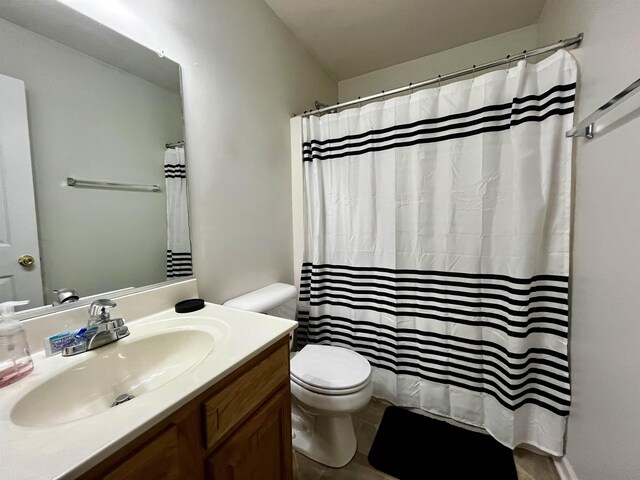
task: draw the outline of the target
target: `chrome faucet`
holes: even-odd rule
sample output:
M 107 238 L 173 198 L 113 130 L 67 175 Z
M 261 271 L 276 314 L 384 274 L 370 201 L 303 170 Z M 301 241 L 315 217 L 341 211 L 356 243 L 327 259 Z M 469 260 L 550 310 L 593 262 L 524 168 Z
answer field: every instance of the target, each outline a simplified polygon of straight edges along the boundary
M 123 318 L 110 319 L 110 310 L 116 306 L 116 303 L 108 299 L 99 299 L 91 304 L 89 311 L 89 319 L 86 328 L 81 329 L 76 335 L 73 343 L 67 346 L 62 349 L 62 356 L 70 356 L 93 350 L 116 341 L 129 335 L 129 328 L 125 326 Z
M 52 303 L 53 306 L 56 306 L 69 303 L 78 301 L 80 297 L 77 291 L 69 288 L 63 288 L 61 289 L 54 289 L 53 292 L 57 295 L 57 300 Z

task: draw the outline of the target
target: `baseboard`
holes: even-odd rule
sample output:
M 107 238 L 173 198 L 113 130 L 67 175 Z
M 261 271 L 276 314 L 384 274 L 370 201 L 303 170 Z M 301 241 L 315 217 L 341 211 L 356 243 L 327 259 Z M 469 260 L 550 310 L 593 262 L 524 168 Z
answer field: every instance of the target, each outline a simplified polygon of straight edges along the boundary
M 578 480 L 574 470 L 573 469 L 571 464 L 568 459 L 566 455 L 562 457 L 552 457 L 554 464 L 561 480 Z

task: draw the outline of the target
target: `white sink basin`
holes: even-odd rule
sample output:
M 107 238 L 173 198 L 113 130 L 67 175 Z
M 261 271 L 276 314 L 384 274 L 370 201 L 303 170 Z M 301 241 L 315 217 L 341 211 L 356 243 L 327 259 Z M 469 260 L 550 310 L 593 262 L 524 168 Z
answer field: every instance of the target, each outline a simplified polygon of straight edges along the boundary
M 293 331 L 296 322 L 208 303 L 203 310 L 187 314 L 176 314 L 173 306 L 178 299 L 196 298 L 195 281 L 191 279 L 189 289 L 179 283 L 125 297 L 118 303 L 131 335 L 110 345 L 71 357 L 54 356 L 46 358 L 42 350 L 33 354 L 34 371 L 18 382 L 2 388 L 0 392 L 0 479 L 24 480 L 77 478 L 135 438 L 225 378 L 233 371 Z M 56 325 L 65 325 L 69 314 L 77 326 L 86 318 L 86 306 L 60 312 L 27 326 L 34 340 L 39 340 Z M 115 398 L 125 392 L 136 397 L 112 408 Z
M 144 332 L 144 327 L 133 330 L 129 337 L 98 349 L 65 359 L 84 358 L 31 390 L 17 402 L 11 412 L 11 421 L 17 425 L 28 427 L 46 427 L 68 423 L 99 414 L 113 408 L 124 408 L 124 404 L 113 407 L 114 400 L 120 395 L 127 394 L 139 397 L 172 381 L 197 365 L 214 352 L 217 340 L 222 340 L 226 335 L 215 335 L 221 329 L 176 328 L 168 330 Z M 162 322 L 166 327 L 175 323 L 174 318 Z

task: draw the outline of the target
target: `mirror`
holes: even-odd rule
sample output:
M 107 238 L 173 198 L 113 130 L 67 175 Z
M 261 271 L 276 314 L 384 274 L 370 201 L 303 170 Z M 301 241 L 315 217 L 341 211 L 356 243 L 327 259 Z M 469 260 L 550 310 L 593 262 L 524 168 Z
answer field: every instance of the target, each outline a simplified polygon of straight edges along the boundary
M 60 300 L 54 290 L 73 289 L 82 297 L 161 282 L 167 279 L 167 186 L 165 182 L 165 154 L 183 159 L 183 148 L 166 147 L 184 139 L 179 65 L 54 0 L 24 1 L 0 0 L 0 185 L 0 301 L 30 299 L 29 309 Z M 186 183 L 183 167 L 169 167 L 167 177 Z M 111 182 L 119 185 L 70 185 L 68 178 L 93 182 Z M 190 274 L 187 267 L 176 269 L 175 274 Z M 190 250 L 187 227 L 185 248 Z

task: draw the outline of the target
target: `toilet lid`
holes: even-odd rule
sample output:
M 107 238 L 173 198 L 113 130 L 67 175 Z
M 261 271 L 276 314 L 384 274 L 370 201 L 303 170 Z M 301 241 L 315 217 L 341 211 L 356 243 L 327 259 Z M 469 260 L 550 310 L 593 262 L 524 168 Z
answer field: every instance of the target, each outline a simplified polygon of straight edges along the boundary
M 362 385 L 369 381 L 371 374 L 371 367 L 368 361 L 361 355 L 345 348 L 323 345 L 306 345 L 291 361 L 290 367 L 292 380 L 299 384 L 316 387 L 311 390 L 319 389 L 329 392 L 336 392 L 353 389 Z

